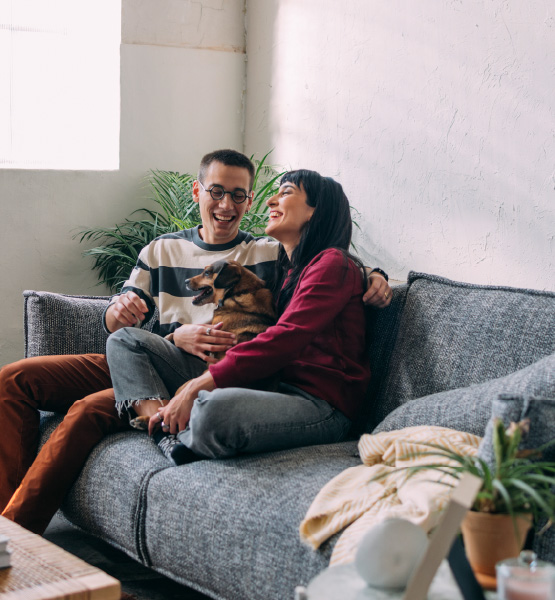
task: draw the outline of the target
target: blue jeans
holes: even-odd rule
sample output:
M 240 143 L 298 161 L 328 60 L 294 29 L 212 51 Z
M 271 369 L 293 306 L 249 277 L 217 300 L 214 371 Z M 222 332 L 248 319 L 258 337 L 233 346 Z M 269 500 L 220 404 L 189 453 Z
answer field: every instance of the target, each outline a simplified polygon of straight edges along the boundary
M 346 438 L 351 424 L 349 419 L 325 401 L 282 382 L 276 392 L 271 392 L 240 388 L 218 388 L 211 392 L 202 391 L 194 402 L 189 425 L 177 435 L 179 440 L 198 455 L 209 458 L 220 458 L 233 456 L 239 453 L 250 453 L 270 451 L 302 446 L 337 442 Z M 107 345 L 107 356 L 117 405 L 119 410 L 145 399 L 171 399 L 179 386 L 190 379 L 198 376 L 207 369 L 205 362 L 179 349 L 162 337 L 140 329 L 124 328 L 110 335 Z

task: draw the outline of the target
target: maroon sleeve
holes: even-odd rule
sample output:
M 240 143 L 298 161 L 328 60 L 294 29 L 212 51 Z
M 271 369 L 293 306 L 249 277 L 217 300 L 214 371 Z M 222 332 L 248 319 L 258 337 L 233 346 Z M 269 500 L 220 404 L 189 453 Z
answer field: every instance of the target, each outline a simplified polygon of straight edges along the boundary
M 225 358 L 209 368 L 217 387 L 240 387 L 276 373 L 296 359 L 316 335 L 325 330 L 342 310 L 354 294 L 362 290 L 360 271 L 352 261 L 346 259 L 341 252 L 332 249 L 325 251 L 316 257 L 304 270 L 289 305 L 276 324 L 250 341 L 242 343 L 227 351 Z

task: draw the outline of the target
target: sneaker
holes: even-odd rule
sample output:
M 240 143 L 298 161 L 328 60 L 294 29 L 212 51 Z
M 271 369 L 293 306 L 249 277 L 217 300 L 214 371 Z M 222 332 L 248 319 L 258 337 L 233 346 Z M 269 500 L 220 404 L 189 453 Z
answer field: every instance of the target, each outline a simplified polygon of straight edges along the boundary
M 176 466 L 193 462 L 202 459 L 177 439 L 175 435 L 171 434 L 165 434 L 162 432 L 156 431 L 152 437 L 164 455 Z

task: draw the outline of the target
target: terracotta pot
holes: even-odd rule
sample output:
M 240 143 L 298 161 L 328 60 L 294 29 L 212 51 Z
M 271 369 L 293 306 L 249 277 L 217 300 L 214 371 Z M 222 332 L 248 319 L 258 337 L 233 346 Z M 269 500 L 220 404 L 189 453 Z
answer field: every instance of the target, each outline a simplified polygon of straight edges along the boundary
M 532 523 L 532 515 L 518 515 L 516 520 L 519 537 L 518 542 L 515 533 L 515 529 L 511 515 L 485 513 L 469 511 L 461 525 L 466 553 L 473 570 L 478 573 L 495 577 L 495 563 L 505 559 L 518 557 Z

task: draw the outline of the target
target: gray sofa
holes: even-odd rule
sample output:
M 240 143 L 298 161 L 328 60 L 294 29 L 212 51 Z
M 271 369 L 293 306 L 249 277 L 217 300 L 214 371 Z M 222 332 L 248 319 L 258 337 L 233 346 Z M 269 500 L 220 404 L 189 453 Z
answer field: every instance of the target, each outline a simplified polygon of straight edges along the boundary
M 215 599 L 281 600 L 293 598 L 295 586 L 306 583 L 326 566 L 337 535 L 316 552 L 299 542 L 298 527 L 315 495 L 324 484 L 347 467 L 359 464 L 356 439 L 347 442 L 215 461 L 201 461 L 173 468 L 146 435 L 134 431 L 109 436 L 96 447 L 61 509 L 71 523 L 119 548 L 142 563 Z M 389 430 L 420 424 L 441 425 L 484 435 L 494 402 L 501 393 L 521 398 L 525 405 L 528 398 L 545 401 L 539 436 L 555 437 L 555 293 L 464 284 L 425 274 L 410 273 L 407 284 L 395 288 L 392 305 L 385 310 L 369 310 L 368 331 L 373 377 L 356 433 Z M 104 352 L 105 338 L 99 320 L 108 298 L 75 296 L 29 291 L 25 293 L 25 355 Z M 555 561 L 555 536 L 550 532 L 536 543 L 542 557 Z M 43 442 L 59 421 L 60 415 L 44 414 L 42 420 Z

